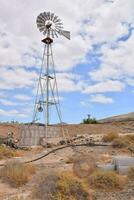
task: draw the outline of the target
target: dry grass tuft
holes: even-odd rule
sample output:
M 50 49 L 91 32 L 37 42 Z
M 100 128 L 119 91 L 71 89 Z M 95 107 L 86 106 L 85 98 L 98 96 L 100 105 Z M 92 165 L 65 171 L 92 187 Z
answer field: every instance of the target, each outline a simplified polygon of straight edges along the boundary
M 124 176 L 119 175 L 114 172 L 112 172 L 99 170 L 97 171 L 96 171 L 91 175 L 89 180 L 91 185 L 93 185 L 95 187 L 103 189 L 122 189 L 126 182 L 126 178 L 122 177 Z
M 124 135 L 126 136 L 121 136 L 117 138 L 114 139 L 113 142 L 112 146 L 116 148 L 119 148 L 130 147 L 134 145 L 134 135 Z
M 110 133 L 105 135 L 104 135 L 102 139 L 104 142 L 111 142 L 115 139 L 119 137 L 120 136 L 116 133 Z
M 34 192 L 33 191 L 33 196 L 42 200 L 83 200 L 91 200 L 92 198 L 92 193 L 87 183 L 86 183 L 82 180 L 76 177 L 70 172 L 62 172 L 62 173 L 58 175 L 52 174 L 46 176 L 42 176 L 41 174 L 41 180 L 39 181 L 37 186 Z
M 78 154 L 74 161 L 73 167 L 73 171 L 76 176 L 80 178 L 86 178 L 90 176 L 93 171 L 95 171 L 96 167 L 96 163 L 93 157 L 93 156 L 90 155 Z
M 134 167 L 131 167 L 129 171 L 128 172 L 128 177 L 129 179 L 134 180 Z
M 133 146 L 134 144 L 134 135 L 129 135 L 131 134 L 124 136 L 125 141 L 127 142 L 129 146 Z
M 9 158 L 17 156 L 16 155 L 15 151 L 8 147 L 1 145 L 0 146 L 0 160 L 5 158 Z
M 24 156 L 25 152 L 22 150 L 16 150 L 9 147 L 8 146 L 0 145 L 0 161 L 2 159 L 16 157 L 20 157 Z
M 119 137 L 119 138 L 114 139 L 112 145 L 114 148 L 122 148 L 127 147 L 128 143 L 127 145 L 126 139 L 125 141 L 123 137 Z
M 8 162 L 0 171 L 0 176 L 4 181 L 8 183 L 12 186 L 15 187 L 19 187 L 27 183 L 31 177 L 36 171 L 36 169 L 34 165 L 30 164 L 25 164 L 15 161 L 11 161 L 13 162 Z

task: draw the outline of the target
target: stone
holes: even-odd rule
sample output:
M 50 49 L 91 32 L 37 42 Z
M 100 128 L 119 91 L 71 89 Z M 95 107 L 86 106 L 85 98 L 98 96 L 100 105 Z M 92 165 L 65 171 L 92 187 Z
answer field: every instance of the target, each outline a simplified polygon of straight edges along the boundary
M 112 164 L 116 165 L 115 166 L 115 168 L 119 174 L 123 174 L 126 175 L 131 167 L 134 167 L 134 157 L 126 156 L 115 156 L 112 161 Z
M 99 164 L 96 166 L 100 169 L 107 171 L 114 171 L 115 169 L 115 165 L 113 164 Z

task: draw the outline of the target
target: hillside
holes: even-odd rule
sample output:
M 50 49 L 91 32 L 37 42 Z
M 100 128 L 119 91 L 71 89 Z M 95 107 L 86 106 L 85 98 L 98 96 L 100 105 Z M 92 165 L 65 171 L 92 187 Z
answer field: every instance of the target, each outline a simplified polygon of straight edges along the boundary
M 134 119 L 134 112 L 130 112 L 132 113 L 129 113 L 121 115 L 114 116 L 102 119 L 103 120 L 99 120 L 100 122 L 105 123 L 110 122 L 114 122 L 129 121 L 133 121 Z

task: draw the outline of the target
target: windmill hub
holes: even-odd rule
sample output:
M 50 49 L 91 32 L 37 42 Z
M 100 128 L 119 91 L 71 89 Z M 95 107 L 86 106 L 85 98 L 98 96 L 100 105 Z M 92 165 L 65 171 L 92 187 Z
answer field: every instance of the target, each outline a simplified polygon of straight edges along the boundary
M 51 28 L 53 24 L 52 21 L 48 20 L 47 22 L 46 20 L 46 28 L 49 29 Z

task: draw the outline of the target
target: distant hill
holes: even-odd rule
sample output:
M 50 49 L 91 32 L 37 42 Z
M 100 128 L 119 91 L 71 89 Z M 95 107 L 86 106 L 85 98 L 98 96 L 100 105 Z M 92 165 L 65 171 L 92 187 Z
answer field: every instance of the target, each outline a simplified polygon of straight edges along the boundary
M 99 122 L 106 123 L 111 122 L 126 121 L 133 121 L 134 119 L 134 112 L 131 112 L 131 113 L 119 115 L 106 118 L 99 120 Z

